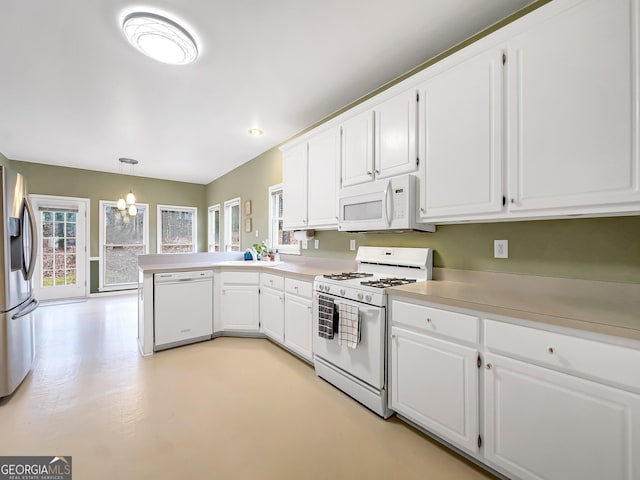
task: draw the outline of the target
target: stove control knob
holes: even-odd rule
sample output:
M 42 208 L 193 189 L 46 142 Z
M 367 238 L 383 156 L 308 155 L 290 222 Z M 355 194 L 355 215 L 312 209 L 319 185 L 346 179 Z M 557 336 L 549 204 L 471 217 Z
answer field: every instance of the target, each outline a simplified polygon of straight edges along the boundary
M 364 295 L 362 294 L 364 293 L 359 293 L 357 294 L 358 300 L 362 300 Z
M 341 289 L 340 292 L 340 294 L 344 296 L 346 292 L 345 289 Z
M 371 302 L 372 298 L 372 296 L 370 295 L 366 295 L 365 299 L 367 302 Z
M 326 286 L 322 284 L 321 283 L 319 287 L 321 291 L 324 291 L 326 288 Z
M 330 292 L 331 288 L 329 285 L 326 285 L 325 287 L 325 291 L 328 292 Z

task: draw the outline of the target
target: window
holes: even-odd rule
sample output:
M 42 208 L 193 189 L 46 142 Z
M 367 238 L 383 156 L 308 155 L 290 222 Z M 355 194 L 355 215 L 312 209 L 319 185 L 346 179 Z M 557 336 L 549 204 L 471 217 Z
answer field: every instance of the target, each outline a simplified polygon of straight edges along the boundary
M 293 231 L 283 231 L 283 185 L 280 184 L 269 187 L 269 245 L 280 253 L 300 254 L 300 249 L 299 242 L 293 238 Z
M 116 202 L 106 201 L 100 201 L 100 290 L 121 289 L 137 285 L 138 278 L 137 255 L 148 253 L 148 204 L 137 204 L 137 215 L 131 217 L 126 211 L 122 212 L 116 207 Z
M 208 252 L 220 252 L 220 204 L 212 206 L 208 208 Z
M 158 205 L 158 253 L 187 253 L 196 252 L 196 246 L 197 238 L 196 229 L 197 207 L 187 207 Z
M 225 251 L 240 251 L 240 197 L 224 202 L 224 211 L 225 233 L 224 231 L 225 239 Z

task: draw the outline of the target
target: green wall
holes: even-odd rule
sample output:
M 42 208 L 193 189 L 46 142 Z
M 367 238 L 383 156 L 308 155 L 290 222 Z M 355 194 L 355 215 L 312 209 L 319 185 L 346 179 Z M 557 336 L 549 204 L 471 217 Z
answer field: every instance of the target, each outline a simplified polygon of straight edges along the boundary
M 268 191 L 269 187 L 282 182 L 282 158 L 281 153 L 277 148 L 273 148 L 212 182 L 206 188 L 206 200 L 209 207 L 220 203 L 221 211 L 221 225 L 224 226 L 224 202 L 237 197 L 241 197 L 241 244 L 243 250 L 255 243 L 259 243 L 268 238 L 268 208 L 269 200 Z M 244 203 L 247 199 L 252 201 L 252 232 L 244 233 Z M 221 227 L 221 236 L 225 228 Z
M 149 252 L 155 254 L 157 241 L 157 204 L 198 207 L 197 224 L 198 228 L 197 251 L 206 251 L 207 207 L 205 200 L 206 187 L 204 185 L 101 172 L 33 163 L 29 162 L 10 161 L 11 168 L 23 174 L 27 180 L 30 193 L 88 198 L 90 202 L 90 231 L 89 248 L 91 257 L 99 257 L 99 200 L 117 200 L 118 195 L 125 194 L 131 189 L 136 195 L 138 203 L 145 203 L 149 205 Z M 99 272 L 97 260 L 90 263 L 90 292 L 98 292 Z

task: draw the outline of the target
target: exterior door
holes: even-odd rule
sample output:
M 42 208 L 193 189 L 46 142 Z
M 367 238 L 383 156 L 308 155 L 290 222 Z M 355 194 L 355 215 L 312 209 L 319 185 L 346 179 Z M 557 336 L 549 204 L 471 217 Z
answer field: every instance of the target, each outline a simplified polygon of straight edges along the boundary
M 86 279 L 87 271 L 87 253 L 86 249 L 87 233 L 87 222 L 86 213 L 89 200 L 80 198 L 32 195 L 31 200 L 33 204 L 40 245 L 33 280 L 34 295 L 41 300 L 54 300 L 88 296 L 88 288 Z

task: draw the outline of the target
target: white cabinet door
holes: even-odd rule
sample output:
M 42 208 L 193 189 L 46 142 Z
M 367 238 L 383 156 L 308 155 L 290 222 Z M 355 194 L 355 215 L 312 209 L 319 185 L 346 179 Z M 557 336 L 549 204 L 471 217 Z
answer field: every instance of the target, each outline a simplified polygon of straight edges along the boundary
M 285 322 L 284 345 L 305 358 L 311 361 L 313 357 L 312 346 L 312 301 L 307 299 L 287 294 L 285 298 Z
M 259 287 L 256 285 L 222 285 L 220 313 L 224 331 L 248 331 L 259 332 Z
M 376 177 L 382 178 L 416 171 L 418 167 L 416 141 L 416 135 L 418 104 L 418 92 L 414 89 L 405 92 L 387 100 L 375 107 L 375 173 Z
M 284 229 L 299 229 L 306 228 L 307 222 L 307 143 L 303 143 L 283 153 L 283 225 Z
M 368 182 L 374 180 L 373 129 L 374 114 L 371 110 L 351 118 L 342 124 L 342 179 L 341 183 L 342 187 Z
M 503 156 L 503 81 L 502 50 L 493 49 L 470 58 L 453 58 L 431 68 L 432 76 L 420 87 L 419 154 L 421 162 L 420 169 L 420 218 L 424 220 L 446 221 L 451 217 L 460 220 L 502 210 Z
M 473 453 L 478 452 L 479 419 L 477 350 L 399 328 L 392 327 L 390 368 L 391 408 L 445 439 Z
M 583 2 L 567 1 L 548 6 L 558 11 L 555 17 L 535 23 L 534 27 L 509 41 L 508 71 L 510 96 L 509 207 L 512 212 L 541 210 L 549 214 L 551 209 L 572 208 L 572 213 L 588 213 L 616 203 L 640 202 L 639 176 L 640 164 L 638 148 L 638 2 L 634 0 L 592 0 Z
M 308 146 L 308 228 L 338 228 L 338 201 L 340 157 L 340 128 L 336 127 L 309 139 Z
M 569 479 L 592 480 L 630 480 L 640 478 L 640 396 L 568 375 L 488 353 L 485 357 L 485 457 L 488 462 L 509 473 L 523 479 L 565 480 Z
M 262 288 L 260 294 L 260 312 L 261 326 L 263 333 L 272 339 L 282 344 L 284 341 L 284 292 L 267 288 Z

